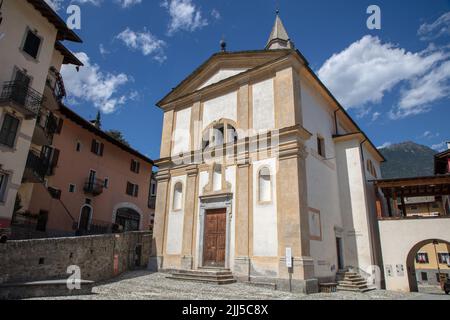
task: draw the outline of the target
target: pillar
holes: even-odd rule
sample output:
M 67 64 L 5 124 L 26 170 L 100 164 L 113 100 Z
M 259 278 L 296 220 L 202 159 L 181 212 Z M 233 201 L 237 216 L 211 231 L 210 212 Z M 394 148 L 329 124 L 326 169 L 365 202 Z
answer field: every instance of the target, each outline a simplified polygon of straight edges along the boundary
M 149 264 L 149 269 L 153 271 L 157 271 L 163 268 L 164 242 L 166 239 L 167 210 L 168 198 L 170 194 L 169 189 L 169 172 L 166 170 L 162 170 L 155 176 L 158 184 L 156 201 L 154 226 L 152 238 L 152 245 L 151 256 Z

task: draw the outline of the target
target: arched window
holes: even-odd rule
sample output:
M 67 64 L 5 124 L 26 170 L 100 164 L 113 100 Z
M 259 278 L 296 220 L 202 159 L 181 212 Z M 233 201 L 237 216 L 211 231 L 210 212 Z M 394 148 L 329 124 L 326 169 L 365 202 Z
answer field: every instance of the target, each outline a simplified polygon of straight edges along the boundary
M 268 167 L 264 167 L 260 169 L 258 178 L 259 192 L 259 202 L 271 202 L 272 200 L 272 187 L 271 176 L 270 171 Z
M 238 139 L 237 132 L 234 126 L 230 124 L 231 120 L 222 120 L 215 123 L 210 126 L 203 132 L 202 139 L 202 151 L 210 147 L 215 147 L 223 145 L 223 144 L 236 143 Z
M 183 189 L 182 183 L 181 182 L 177 182 L 174 187 L 173 198 L 173 210 L 181 210 L 182 208 Z

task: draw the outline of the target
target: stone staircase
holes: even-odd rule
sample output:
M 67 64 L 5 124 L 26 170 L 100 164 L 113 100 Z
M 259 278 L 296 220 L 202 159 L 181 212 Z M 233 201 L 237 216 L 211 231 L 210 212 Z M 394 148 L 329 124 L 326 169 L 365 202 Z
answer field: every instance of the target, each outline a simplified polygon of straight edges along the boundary
M 339 271 L 336 275 L 337 280 L 338 284 L 337 289 L 339 291 L 345 291 L 358 292 L 363 293 L 377 289 L 374 287 L 369 287 L 367 284 L 367 280 L 358 273 L 353 271 Z
M 203 283 L 207 283 L 221 285 L 231 284 L 236 282 L 233 275 L 229 269 L 201 269 L 197 270 L 176 270 L 171 272 L 167 278 L 170 279 L 184 281 L 190 281 Z

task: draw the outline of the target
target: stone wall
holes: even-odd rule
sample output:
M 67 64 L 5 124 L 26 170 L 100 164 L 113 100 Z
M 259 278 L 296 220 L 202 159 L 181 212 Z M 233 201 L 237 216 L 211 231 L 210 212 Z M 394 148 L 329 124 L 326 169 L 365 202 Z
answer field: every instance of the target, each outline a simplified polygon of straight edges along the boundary
M 11 241 L 0 245 L 0 283 L 12 283 L 64 279 L 68 278 L 67 267 L 75 264 L 80 267 L 82 279 L 96 281 L 105 280 L 114 277 L 127 270 L 147 266 L 151 248 L 151 232 L 130 232 L 129 233 L 67 238 L 40 239 L 17 241 Z

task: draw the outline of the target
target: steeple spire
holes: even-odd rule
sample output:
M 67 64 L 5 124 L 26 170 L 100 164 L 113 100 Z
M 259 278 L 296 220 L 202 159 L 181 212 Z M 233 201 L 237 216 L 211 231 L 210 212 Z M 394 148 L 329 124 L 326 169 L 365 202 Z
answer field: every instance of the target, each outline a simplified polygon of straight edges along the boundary
M 279 11 L 277 8 L 276 13 L 276 19 L 271 33 L 268 41 L 265 48 L 266 50 L 281 49 L 294 49 L 294 45 L 292 41 L 291 41 L 279 15 Z

